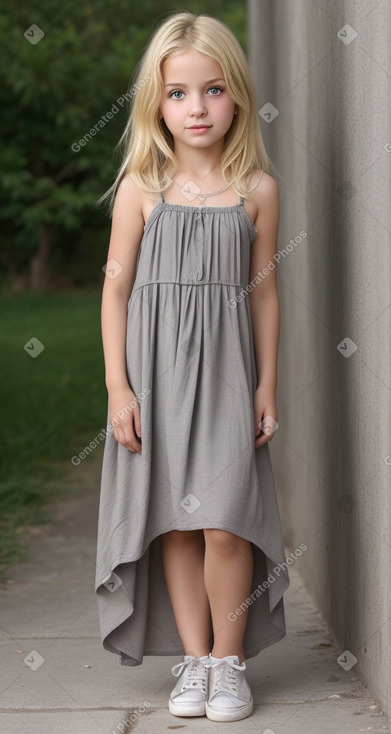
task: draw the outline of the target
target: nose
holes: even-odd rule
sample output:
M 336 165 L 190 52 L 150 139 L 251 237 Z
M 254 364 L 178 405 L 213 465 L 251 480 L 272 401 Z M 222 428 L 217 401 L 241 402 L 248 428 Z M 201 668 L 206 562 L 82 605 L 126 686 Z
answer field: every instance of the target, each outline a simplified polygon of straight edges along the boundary
M 189 102 L 190 111 L 190 115 L 198 117 L 205 114 L 206 110 L 205 101 L 203 94 L 199 94 L 195 93 L 197 94 L 192 95 Z

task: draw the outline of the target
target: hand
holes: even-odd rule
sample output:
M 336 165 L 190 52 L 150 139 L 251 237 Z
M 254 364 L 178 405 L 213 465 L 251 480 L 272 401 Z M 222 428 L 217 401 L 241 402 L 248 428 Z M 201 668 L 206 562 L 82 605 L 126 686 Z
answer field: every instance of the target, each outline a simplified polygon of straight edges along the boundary
M 254 424 L 255 446 L 256 449 L 260 447 L 273 438 L 276 426 L 275 424 L 278 423 L 278 417 L 276 401 L 276 393 L 275 388 L 266 386 L 259 386 L 256 390 L 254 396 Z M 259 436 L 261 429 L 259 424 L 263 420 L 266 422 L 263 428 L 264 432 Z
M 141 444 L 137 437 L 141 438 L 140 406 L 134 393 L 130 388 L 125 387 L 109 391 L 109 410 L 110 420 L 116 440 L 122 445 L 130 451 L 141 454 Z

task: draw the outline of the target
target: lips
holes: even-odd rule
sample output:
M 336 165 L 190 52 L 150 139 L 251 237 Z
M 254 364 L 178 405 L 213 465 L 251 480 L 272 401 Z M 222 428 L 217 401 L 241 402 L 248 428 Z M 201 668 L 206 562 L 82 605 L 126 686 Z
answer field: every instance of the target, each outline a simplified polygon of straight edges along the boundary
M 188 128 L 189 129 L 200 129 L 209 128 L 212 126 L 210 125 L 195 125 Z

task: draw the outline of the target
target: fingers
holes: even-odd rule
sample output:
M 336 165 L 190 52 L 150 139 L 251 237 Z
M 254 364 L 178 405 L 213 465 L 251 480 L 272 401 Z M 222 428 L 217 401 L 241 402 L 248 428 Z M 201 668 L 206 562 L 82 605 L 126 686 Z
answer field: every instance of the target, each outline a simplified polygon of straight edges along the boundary
M 273 438 L 275 432 L 279 425 L 277 412 L 268 408 L 262 407 L 263 408 L 254 412 L 254 427 L 255 449 L 260 447 Z M 258 423 L 258 417 L 262 417 Z
M 137 440 L 141 441 L 141 426 L 140 413 L 140 409 L 138 405 L 137 409 L 134 413 L 134 424 L 136 436 Z
M 131 452 L 141 454 L 142 449 L 140 436 L 136 434 L 141 434 L 140 409 L 138 404 L 133 410 L 128 413 L 119 414 L 114 429 L 114 435 L 117 441 Z
M 260 447 L 269 441 L 273 438 L 275 432 L 270 425 L 264 425 L 264 430 L 258 425 L 254 427 L 255 441 L 255 449 Z
M 141 454 L 141 444 L 136 435 L 131 424 L 125 427 L 121 426 L 117 426 L 114 430 L 114 435 L 117 441 L 131 452 Z
M 269 436 L 265 434 L 262 434 L 262 435 L 255 438 L 255 449 L 259 448 L 260 447 L 272 439 L 273 435 Z

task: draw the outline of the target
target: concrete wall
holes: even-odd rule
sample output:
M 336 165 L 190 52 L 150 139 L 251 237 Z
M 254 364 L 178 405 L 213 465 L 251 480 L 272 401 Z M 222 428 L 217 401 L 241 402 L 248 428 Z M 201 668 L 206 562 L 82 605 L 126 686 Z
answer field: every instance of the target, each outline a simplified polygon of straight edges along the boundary
M 391 432 L 390 361 L 391 341 L 391 242 L 391 123 L 391 4 L 386 0 L 338 0 L 248 0 L 249 57 L 256 84 L 259 110 L 270 101 L 279 113 L 270 123 L 261 119 L 261 128 L 268 154 L 277 168 L 281 199 L 279 250 L 305 230 L 307 234 L 281 262 L 278 270 L 282 318 L 279 357 L 278 393 L 279 427 L 270 446 L 286 543 L 292 551 L 304 542 L 309 548 L 296 563 L 309 591 L 343 651 L 347 649 L 358 659 L 354 669 L 386 712 L 390 713 L 391 689 L 391 557 Z M 358 34 L 349 44 L 351 29 L 341 39 L 336 35 L 347 23 Z M 357 347 L 350 357 L 348 339 Z M 344 673 L 336 661 L 336 673 Z

